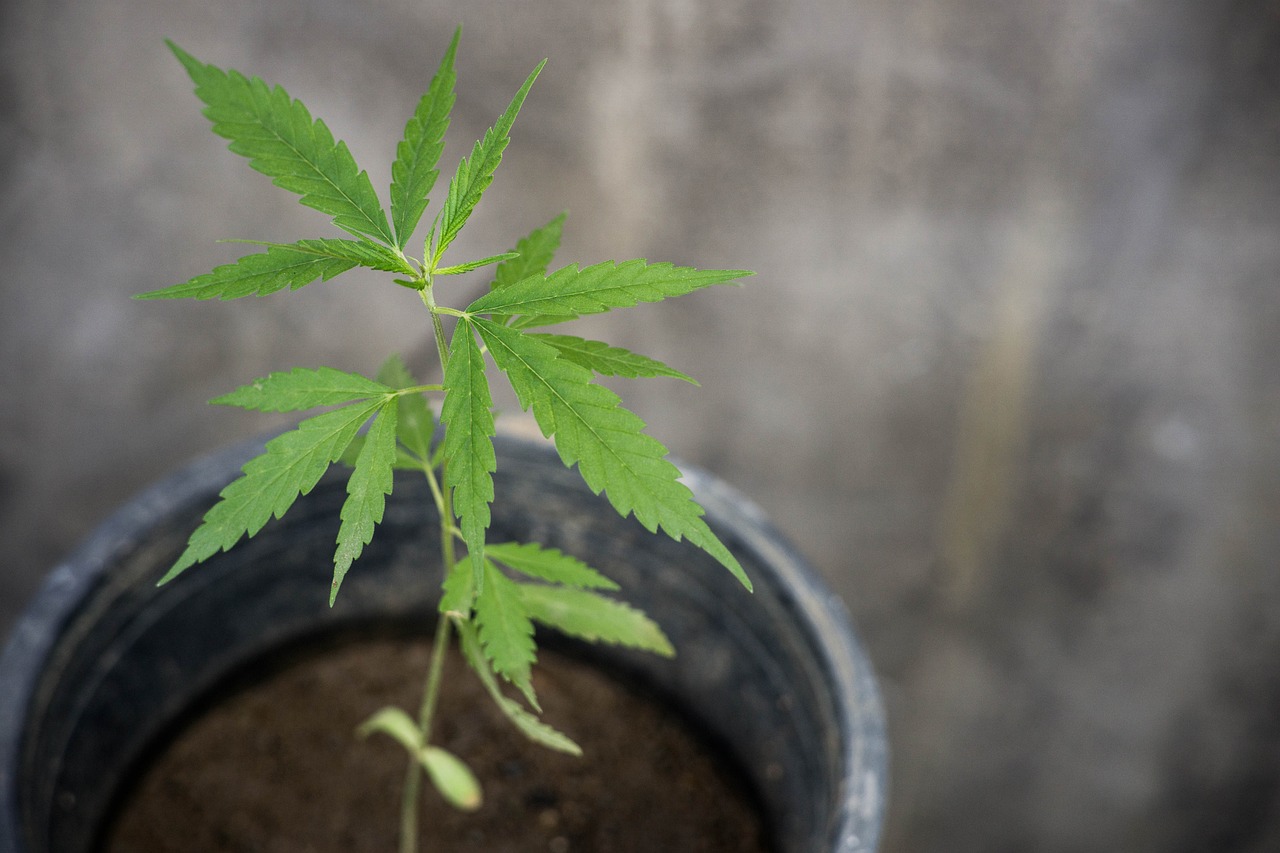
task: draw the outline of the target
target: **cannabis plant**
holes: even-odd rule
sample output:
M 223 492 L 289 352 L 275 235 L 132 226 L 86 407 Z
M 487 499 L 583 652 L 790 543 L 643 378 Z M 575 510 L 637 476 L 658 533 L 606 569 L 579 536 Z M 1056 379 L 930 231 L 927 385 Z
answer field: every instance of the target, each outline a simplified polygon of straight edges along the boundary
M 621 644 L 669 656 L 674 652 L 660 628 L 643 613 L 610 596 L 616 584 L 575 557 L 533 542 L 487 542 L 496 465 L 494 412 L 485 357 L 493 361 L 567 466 L 576 466 L 588 487 L 650 530 L 699 546 L 751 587 L 737 560 L 714 534 L 666 450 L 595 376 L 690 378 L 656 360 L 593 340 L 545 330 L 579 317 L 681 295 L 750 275 L 742 270 L 703 270 L 637 260 L 549 269 L 565 221 L 562 214 L 518 241 L 511 251 L 475 260 L 444 261 L 493 178 L 517 115 L 544 63 L 533 69 L 505 111 L 457 167 L 416 257 L 408 249 L 428 206 L 454 99 L 456 32 L 435 75 L 407 123 L 392 166 L 388 213 L 345 144 L 282 88 L 204 63 L 170 42 L 170 48 L 189 74 L 213 131 L 277 185 L 298 194 L 302 204 L 326 213 L 347 236 L 256 244 L 262 249 L 183 283 L 139 295 L 145 299 L 230 299 L 295 290 L 361 266 L 383 272 L 422 302 L 434 336 L 442 381 L 426 384 L 411 376 L 400 358 L 392 355 L 374 378 L 328 367 L 272 373 L 211 402 L 271 413 L 326 409 L 270 440 L 208 511 L 162 583 L 261 530 L 273 516 L 279 518 L 337 462 L 351 466 L 337 534 L 330 602 L 381 521 L 397 468 L 425 476 L 440 520 L 444 577 L 432 655 L 421 707 L 414 715 L 396 707 L 380 710 L 361 729 L 393 736 L 410 753 L 402 811 L 402 849 L 413 850 L 418 792 L 423 772 L 450 803 L 467 810 L 480 804 L 480 786 L 462 760 L 432 742 L 431 733 L 445 650 L 455 634 L 465 657 L 505 716 L 525 735 L 552 749 L 578 754 L 574 741 L 541 720 L 530 676 L 536 653 L 534 622 L 582 639 Z M 493 266 L 489 289 L 462 308 L 445 305 L 451 278 Z

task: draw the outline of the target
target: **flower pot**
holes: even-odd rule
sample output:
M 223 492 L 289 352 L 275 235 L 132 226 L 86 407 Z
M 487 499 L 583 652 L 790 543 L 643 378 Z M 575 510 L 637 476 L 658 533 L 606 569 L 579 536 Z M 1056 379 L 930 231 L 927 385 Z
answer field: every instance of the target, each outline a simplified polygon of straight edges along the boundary
M 242 446 L 200 461 L 127 504 L 54 572 L 22 618 L 0 658 L 0 853 L 91 851 L 147 748 L 214 688 L 275 649 L 376 624 L 430 627 L 439 586 L 438 534 L 430 497 L 421 477 L 398 480 L 381 529 L 346 579 L 335 608 L 327 605 L 337 515 L 345 494 L 342 477 L 327 477 L 278 523 L 161 587 L 154 585 L 219 492 L 259 446 Z M 650 686 L 727 747 L 758 796 L 780 851 L 870 851 L 876 847 L 885 795 L 886 743 L 875 681 L 839 601 L 750 504 L 721 483 L 694 470 L 688 478 L 712 526 L 754 580 L 755 594 L 747 594 L 727 572 L 697 549 L 652 534 L 616 513 L 559 462 L 551 446 L 499 436 L 492 540 L 538 541 L 580 557 L 621 583 L 624 597 L 660 622 L 679 652 L 672 660 L 606 647 L 590 647 L 590 659 Z

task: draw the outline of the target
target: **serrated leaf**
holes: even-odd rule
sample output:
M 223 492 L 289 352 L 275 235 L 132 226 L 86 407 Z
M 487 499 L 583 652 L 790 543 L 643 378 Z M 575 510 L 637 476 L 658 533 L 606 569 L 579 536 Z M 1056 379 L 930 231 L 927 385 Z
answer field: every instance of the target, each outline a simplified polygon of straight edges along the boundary
M 386 496 L 392 492 L 394 482 L 393 469 L 396 452 L 396 431 L 398 398 L 392 397 L 382 403 L 365 437 L 365 441 L 347 484 L 347 496 L 340 513 L 341 522 L 334 559 L 334 572 L 330 600 L 332 607 L 345 574 L 371 540 L 376 527 L 383 519 Z
M 415 455 L 422 462 L 429 460 L 431 453 L 431 440 L 435 431 L 434 417 L 428 401 L 422 393 L 402 394 L 400 401 L 397 434 L 399 440 L 409 452 Z M 411 388 L 421 384 L 408 370 L 400 356 L 394 354 L 384 362 L 377 375 L 378 381 L 397 389 Z
M 392 392 L 392 388 L 359 375 L 327 367 L 313 368 L 296 368 L 287 372 L 275 372 L 210 401 L 214 405 L 228 405 L 256 411 L 271 412 L 298 411 L 322 406 L 337 405 L 362 399 L 385 396 Z
M 482 804 L 482 793 L 480 784 L 474 774 L 458 757 L 439 747 L 428 745 L 422 748 L 418 754 L 418 758 L 436 789 L 446 801 L 459 810 L 471 812 L 479 809 Z
M 668 657 L 674 656 L 675 650 L 661 628 L 641 611 L 624 603 L 585 590 L 535 584 L 522 584 L 518 586 L 522 602 L 530 618 L 568 635 L 592 642 L 604 642 L 644 650 Z
M 395 470 L 410 471 L 421 474 L 424 467 L 422 461 L 412 455 L 402 447 L 398 446 L 393 464 Z M 363 448 L 366 436 L 361 434 L 356 436 L 339 458 L 338 463 L 353 468 Z M 403 419 L 403 411 L 400 416 L 398 421 Z M 403 410 L 403 402 L 400 408 Z
M 545 273 L 552 261 L 561 241 L 563 228 L 567 214 L 562 212 L 545 225 L 532 231 L 525 237 L 518 240 L 514 248 L 515 258 L 504 262 L 495 270 L 495 277 L 490 286 L 490 290 L 509 286 L 531 276 Z
M 500 118 L 474 146 L 470 157 L 461 160 L 449 187 L 449 192 L 442 210 L 439 237 L 433 254 L 437 262 L 457 235 L 477 205 L 484 191 L 491 183 L 497 167 L 508 144 L 511 127 L 533 83 L 545 65 L 545 59 L 530 74 Z
M 437 610 L 442 614 L 456 614 L 464 618 L 469 618 L 474 603 L 475 595 L 474 575 L 468 562 L 460 561 L 449 570 L 443 582 L 443 594 Z
M 357 261 L 318 254 L 294 245 L 272 245 L 264 252 L 243 257 L 232 263 L 216 267 L 210 272 L 193 278 L 186 282 L 135 295 L 139 299 L 163 299 L 192 298 L 200 300 L 215 298 L 226 300 L 250 296 L 265 296 L 287 288 L 296 290 L 317 280 L 328 280 L 357 266 Z
M 562 357 L 601 375 L 631 378 L 656 377 L 668 377 L 680 379 L 695 385 L 696 381 L 687 375 L 666 365 L 660 361 L 599 341 L 589 340 L 574 336 L 539 333 L 532 336 L 555 347 Z
M 502 565 L 533 578 L 573 587 L 614 590 L 618 589 L 617 584 L 585 563 L 556 549 L 533 543 L 508 542 L 486 545 L 486 556 Z
M 702 520 L 703 511 L 681 480 L 679 470 L 666 459 L 666 447 L 643 432 L 644 424 L 640 417 L 620 406 L 620 400 L 612 391 L 592 383 L 592 372 L 559 356 L 558 350 L 533 336 L 475 316 L 470 320 L 479 332 L 497 366 L 507 374 L 523 409 L 531 410 L 544 435 L 552 438 L 565 465 L 576 465 L 585 483 L 597 494 L 603 491 L 616 510 L 624 517 L 631 514 L 651 532 L 661 529 L 677 541 L 685 537 L 712 555 L 750 589 L 750 583 L 738 562 Z
M 497 468 L 492 438 L 495 433 L 491 401 L 482 355 L 468 323 L 460 322 L 455 329 L 444 377 L 445 395 L 441 411 L 441 420 L 445 427 L 443 446 L 445 462 L 445 486 L 452 489 L 454 511 L 469 552 L 477 591 L 483 591 L 483 557 L 485 533 L 490 523 L 489 505 L 494 497 L 492 473 Z
M 622 262 L 604 262 L 580 270 L 575 263 L 548 275 L 535 274 L 509 286 L 491 291 L 473 302 L 467 309 L 467 314 L 530 315 L 576 317 L 683 295 L 712 285 L 726 283 L 753 274 L 742 270 L 702 270 L 663 263 L 649 264 L 642 259 Z
M 495 703 L 514 725 L 530 740 L 551 749 L 575 756 L 582 756 L 582 749 L 567 736 L 543 722 L 503 694 L 481 649 L 474 625 L 466 620 L 456 619 L 455 623 L 464 655 Z
M 475 621 L 483 652 L 495 671 L 523 693 L 533 707 L 537 707 L 530 680 L 532 664 L 535 658 L 534 628 L 524 608 L 518 585 L 504 575 L 490 561 L 485 561 L 485 574 L 484 583 L 475 598 Z
M 366 173 L 360 170 L 344 142 L 335 142 L 324 122 L 314 118 L 301 102 L 291 98 L 281 86 L 270 88 L 262 80 L 200 62 L 173 43 L 167 42 L 194 82 L 196 96 L 208 106 L 204 113 L 213 124 L 213 132 L 230 140 L 230 150 L 249 159 L 252 168 L 271 177 L 276 185 L 300 194 L 302 203 L 334 217 L 334 224 L 350 233 L 367 235 L 388 244 L 395 243 L 391 229 Z
M 515 256 L 514 253 L 503 253 L 498 255 L 464 263 L 436 269 L 434 274 L 438 276 L 443 275 L 452 275 L 461 274 L 509 259 Z
M 281 248 L 292 249 L 322 257 L 350 261 L 357 265 L 376 270 L 408 275 L 416 275 L 417 271 L 404 256 L 394 249 L 365 239 L 354 240 L 333 238 L 299 240 L 290 244 L 265 243 L 260 241 L 236 241 Z
M 428 203 L 428 197 L 438 176 L 437 165 L 444 146 L 443 140 L 450 122 L 450 113 L 455 101 L 454 89 L 456 81 L 454 61 L 461 30 L 460 26 L 456 31 L 437 71 L 407 124 L 392 167 L 392 181 L 390 192 L 392 218 L 398 246 L 403 249 L 415 230 Z
M 160 582 L 167 582 L 186 569 L 222 550 L 229 549 L 245 535 L 252 537 L 273 517 L 281 518 L 298 497 L 309 492 L 331 464 L 339 458 L 355 436 L 360 426 L 374 414 L 383 402 L 379 400 L 359 403 L 303 420 L 297 427 L 274 438 L 266 444 L 265 451 L 243 466 L 243 475 L 222 490 L 219 501 L 205 515 L 202 523 L 191 535 L 187 547 Z

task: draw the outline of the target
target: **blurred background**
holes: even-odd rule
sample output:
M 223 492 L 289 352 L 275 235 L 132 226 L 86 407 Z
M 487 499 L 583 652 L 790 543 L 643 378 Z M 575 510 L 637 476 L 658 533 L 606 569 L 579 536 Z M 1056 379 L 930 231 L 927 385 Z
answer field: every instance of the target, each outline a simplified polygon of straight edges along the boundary
M 881 678 L 891 726 L 893 778 L 885 851 L 1280 850 L 1280 99 L 1280 4 L 1266 0 L 1035 0 L 1014 4 L 975 0 L 546 0 L 542 2 L 403 0 L 7 0 L 0 12 L 0 527 L 0 632 L 6 632 L 49 568 L 124 499 L 190 458 L 270 428 L 271 420 L 204 405 L 205 400 L 277 368 L 320 364 L 371 372 L 390 349 L 426 366 L 430 328 L 413 295 L 381 279 L 370 289 L 354 276 L 257 301 L 141 303 L 127 297 L 188 278 L 246 253 L 219 238 L 292 239 L 340 234 L 233 155 L 208 130 L 186 76 L 161 43 L 169 36 L 204 60 L 258 74 L 307 102 L 384 188 L 396 140 L 458 22 L 464 23 L 457 104 L 439 187 L 539 59 L 551 58 L 517 124 L 503 166 L 453 256 L 491 255 L 564 208 L 570 212 L 560 263 L 637 257 L 757 270 L 748 283 L 591 321 L 578 330 L 636 348 L 698 376 L 702 389 L 659 379 L 627 386 L 628 402 L 675 453 L 745 490 L 820 568 L 847 603 Z M 485 286 L 479 278 L 456 282 L 458 305 Z

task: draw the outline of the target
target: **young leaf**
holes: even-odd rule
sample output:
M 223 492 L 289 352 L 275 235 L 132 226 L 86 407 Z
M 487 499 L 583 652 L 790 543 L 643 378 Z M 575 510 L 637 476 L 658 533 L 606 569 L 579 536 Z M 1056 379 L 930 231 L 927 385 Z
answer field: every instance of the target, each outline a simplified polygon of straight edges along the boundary
M 567 335 L 535 334 L 534 337 L 555 347 L 564 358 L 601 375 L 631 378 L 648 377 L 667 377 L 676 378 L 697 385 L 695 380 L 683 373 L 668 366 L 657 360 L 597 341 Z
M 244 242 L 273 247 L 291 249 L 324 257 L 352 262 L 357 265 L 376 270 L 413 276 L 418 273 L 402 254 L 393 249 L 364 238 L 356 240 L 331 238 L 301 240 L 290 244 L 278 244 L 247 240 L 234 242 Z
M 660 528 L 677 541 L 684 537 L 712 555 L 735 575 L 749 590 L 750 584 L 736 558 L 722 545 L 702 519 L 703 511 L 681 480 L 679 470 L 665 458 L 666 448 L 643 431 L 644 423 L 638 416 L 622 407 L 616 394 L 592 382 L 591 372 L 559 356 L 556 349 L 534 337 L 475 316 L 470 320 L 480 333 L 498 367 L 507 374 L 523 409 L 531 410 L 544 435 L 553 437 L 563 463 L 577 466 L 585 482 L 597 495 L 603 490 L 615 509 L 623 516 L 633 514 L 651 533 Z
M 360 375 L 326 367 L 316 369 L 296 368 L 288 372 L 276 372 L 210 401 L 212 404 L 236 406 L 241 408 L 266 412 L 298 411 L 322 406 L 337 405 L 357 400 L 389 395 L 393 389 L 381 383 L 372 381 Z
M 459 758 L 443 749 L 422 743 L 422 732 L 405 711 L 395 707 L 383 707 L 358 727 L 357 734 L 364 738 L 374 733 L 386 734 L 399 743 L 426 771 L 433 784 L 446 800 L 459 809 L 473 811 L 481 805 L 481 789 L 474 775 Z
M 533 83 L 545 65 L 544 59 L 528 77 L 502 116 L 473 148 L 470 159 L 462 158 L 450 184 L 448 195 L 442 210 L 439 238 L 434 253 L 434 260 L 438 261 L 466 222 L 488 186 L 508 144 L 511 127 Z
M 554 548 L 548 548 L 535 543 L 508 543 L 486 545 L 485 553 L 487 557 L 507 567 L 533 578 L 573 587 L 614 590 L 618 589 L 618 584 L 581 561 Z
M 243 475 L 223 489 L 220 500 L 205 514 L 202 524 L 191 534 L 186 548 L 160 582 L 165 584 L 186 569 L 222 550 L 230 549 L 243 535 L 254 536 L 272 517 L 281 518 L 299 495 L 306 494 L 313 488 L 330 464 L 338 459 L 355 436 L 360 426 L 374 414 L 384 401 L 377 399 L 321 414 L 303 421 L 294 429 L 275 437 L 266 444 L 265 451 L 243 466 Z
M 380 709 L 363 722 L 357 729 L 357 734 L 363 738 L 375 733 L 382 733 L 388 735 L 403 746 L 409 752 L 416 755 L 422 747 L 422 733 L 417 725 L 405 711 L 397 707 L 389 706 Z
M 532 664 L 535 658 L 534 629 L 522 603 L 519 585 L 507 578 L 491 562 L 485 561 L 485 582 L 475 598 L 475 619 L 482 648 L 493 669 L 523 693 L 533 707 L 537 707 L 530 680 Z
M 192 298 L 200 300 L 215 298 L 226 300 L 248 296 L 265 296 L 287 288 L 296 290 L 317 280 L 327 280 L 356 266 L 356 260 L 318 254 L 295 245 L 272 245 L 266 252 L 245 256 L 232 263 L 215 267 L 212 271 L 182 283 L 136 295 L 137 299 L 161 299 Z
M 301 203 L 334 217 L 334 224 L 350 233 L 366 235 L 388 244 L 394 243 L 392 232 L 366 173 L 360 170 L 344 142 L 335 142 L 324 122 L 313 118 L 303 103 L 292 99 L 282 87 L 269 88 L 260 78 L 247 78 L 235 71 L 228 72 L 195 59 L 172 42 L 166 42 L 196 84 L 195 95 L 208 106 L 204 113 L 212 122 L 214 133 L 231 140 L 230 150 L 248 158 L 253 168 L 271 177 L 276 185 L 301 195 Z
M 474 575 L 468 562 L 457 562 L 449 572 L 443 582 L 443 594 L 437 610 L 442 614 L 456 614 L 463 618 L 469 618 L 475 599 Z
M 451 753 L 439 747 L 428 745 L 422 748 L 418 755 L 419 761 L 426 771 L 433 784 L 444 799 L 456 808 L 468 812 L 478 810 L 482 804 L 482 793 L 480 784 L 474 774 L 461 760 Z
M 403 394 L 400 399 L 397 432 L 398 439 L 407 450 L 423 462 L 430 458 L 430 443 L 435 431 L 434 421 L 429 403 L 422 393 Z M 377 376 L 379 381 L 395 389 L 411 388 L 420 384 L 409 372 L 402 359 L 397 355 L 393 355 L 382 365 Z M 420 464 L 413 467 L 421 468 Z
M 565 735 L 542 721 L 503 694 L 481 650 L 475 627 L 467 620 L 455 619 L 461 646 L 465 657 L 494 701 L 513 724 L 530 740 L 551 749 L 575 756 L 582 756 L 582 750 L 577 744 Z
M 574 317 L 683 295 L 708 286 L 733 281 L 753 273 L 741 270 L 700 270 L 663 263 L 649 264 L 642 259 L 622 262 L 605 262 L 579 270 L 576 264 L 565 267 L 548 276 L 534 275 L 506 287 L 491 291 L 473 302 L 467 309 L 468 314 L 511 314 Z
M 518 241 L 514 249 L 515 257 L 501 264 L 495 271 L 495 277 L 490 286 L 491 290 L 508 286 L 533 275 L 544 274 L 552 261 L 561 241 L 563 227 L 567 214 L 561 213 L 549 222 Z
M 335 565 L 329 605 L 334 603 L 341 583 L 350 567 L 371 540 L 377 523 L 381 523 L 385 509 L 385 498 L 393 491 L 393 469 L 396 453 L 397 397 L 391 397 L 383 402 L 368 431 L 347 486 L 348 495 L 340 512 L 341 521 L 334 558 Z
M 412 235 L 428 203 L 428 197 L 438 176 L 437 163 L 444 147 L 443 139 L 450 122 L 449 116 L 455 101 L 454 87 L 456 82 L 454 61 L 461 31 L 458 27 L 438 70 L 405 128 L 402 141 L 397 145 L 397 155 L 392 167 L 392 182 L 390 193 L 392 219 L 399 248 L 403 249 Z
M 445 395 L 440 417 L 444 425 L 445 485 L 453 490 L 453 508 L 469 551 L 477 592 L 483 589 L 483 558 L 485 533 L 490 523 L 489 505 L 494 497 L 492 473 L 497 467 L 492 438 L 495 433 L 488 383 L 485 376 L 483 357 L 468 324 L 461 321 L 454 331 L 449 361 L 444 375 Z
M 530 618 L 564 633 L 591 642 L 605 642 L 648 651 L 667 657 L 674 657 L 675 651 L 662 629 L 641 611 L 626 604 L 585 590 L 533 584 L 518 585 L 522 602 Z
M 442 267 L 435 270 L 435 275 L 455 275 L 471 271 L 515 257 L 515 253 L 504 253 L 499 255 L 492 256 L 481 259 L 447 267 Z

